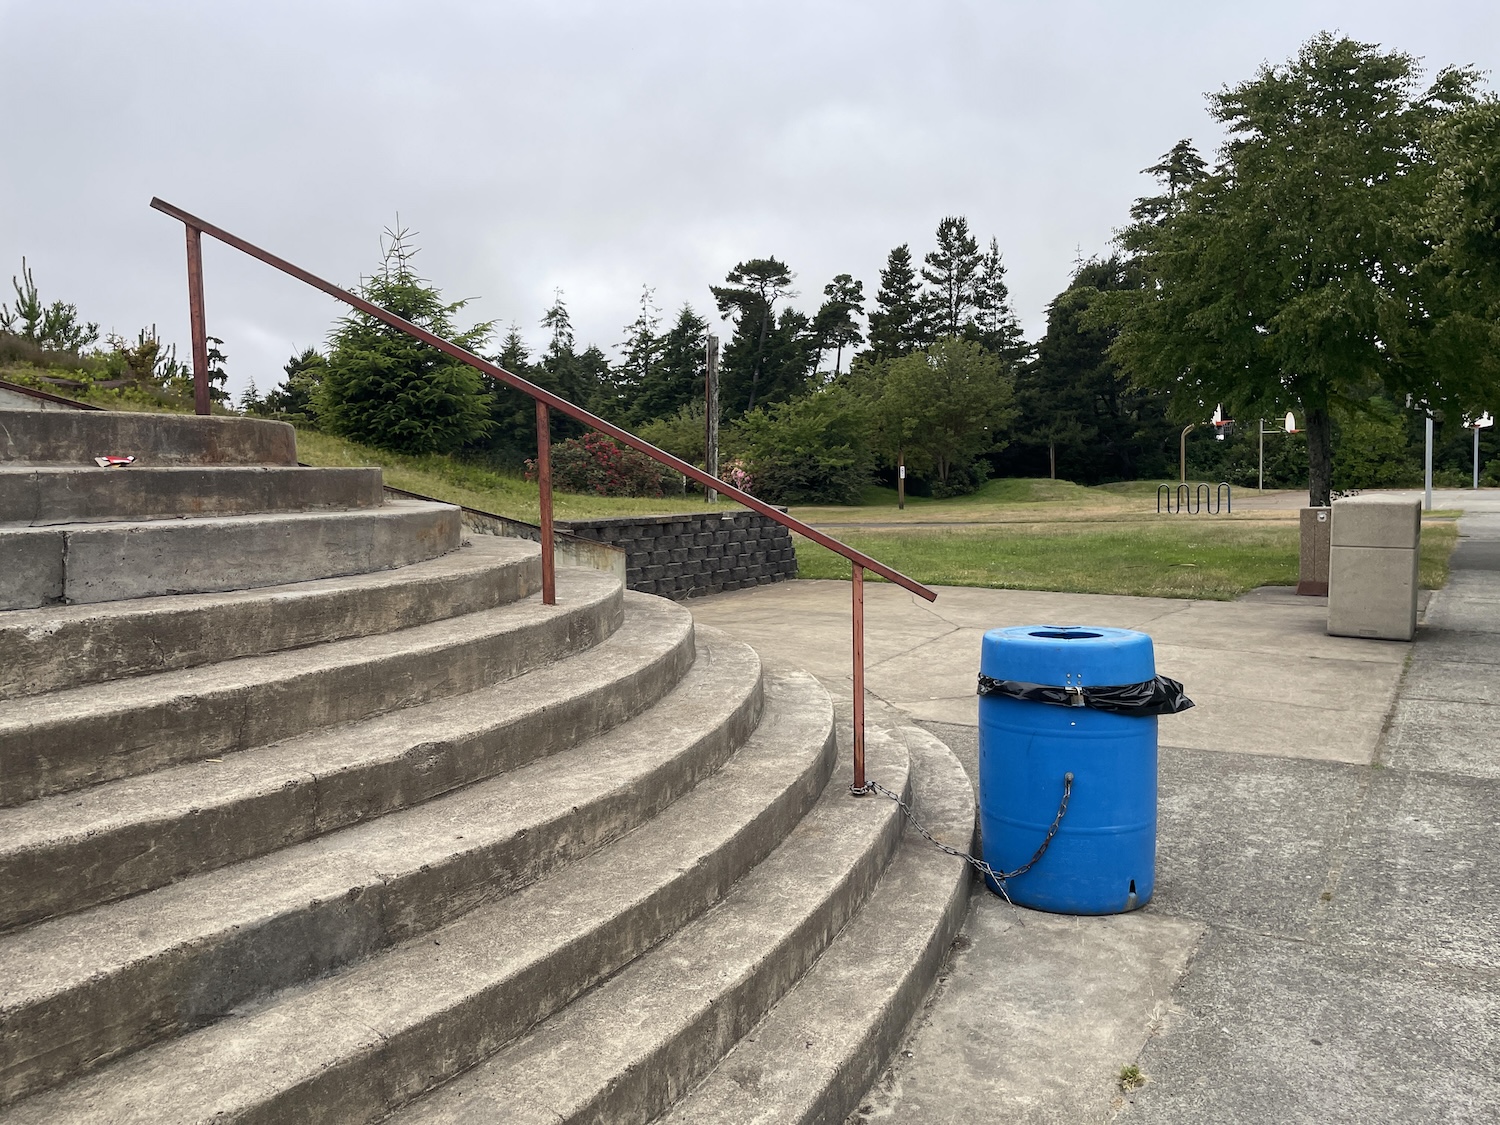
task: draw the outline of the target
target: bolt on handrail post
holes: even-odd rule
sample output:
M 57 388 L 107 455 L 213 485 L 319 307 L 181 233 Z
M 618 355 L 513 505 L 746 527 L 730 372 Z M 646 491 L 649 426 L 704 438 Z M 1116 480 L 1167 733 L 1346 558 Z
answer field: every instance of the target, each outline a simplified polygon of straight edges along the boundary
M 547 404 L 537 399 L 535 404 L 537 429 L 537 466 L 539 489 L 539 518 L 542 561 L 542 600 L 544 605 L 556 605 L 552 489 L 550 455 L 550 424 Z
M 852 566 L 853 711 L 852 716 L 853 740 L 853 772 L 852 791 L 857 795 L 863 795 L 866 790 L 865 767 L 864 649 L 864 593 L 863 568 L 856 561 Z
M 204 299 L 200 229 L 185 223 L 188 276 L 190 327 L 191 334 L 195 411 L 197 415 L 207 415 L 211 413 L 208 376 L 208 354 Z

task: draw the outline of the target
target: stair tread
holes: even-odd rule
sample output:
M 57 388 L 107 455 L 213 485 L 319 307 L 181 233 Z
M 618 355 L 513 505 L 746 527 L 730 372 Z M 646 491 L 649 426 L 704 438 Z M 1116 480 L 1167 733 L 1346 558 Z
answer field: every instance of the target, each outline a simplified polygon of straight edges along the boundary
M 117 601 L 13 610 L 0 613 L 0 650 L 12 656 L 0 665 L 0 699 L 82 686 L 91 666 L 102 667 L 110 680 L 258 654 L 235 646 L 274 641 L 279 652 L 370 633 L 360 618 L 362 607 L 383 594 L 398 607 L 386 628 L 402 628 L 444 618 L 445 601 L 432 608 L 400 598 L 405 590 L 435 583 L 442 585 L 539 560 L 539 548 L 527 540 L 481 535 L 463 549 L 398 568 L 236 591 L 170 595 Z M 459 603 L 460 612 L 480 605 Z
M 416 802 L 516 766 L 559 747 L 536 737 L 506 752 L 463 752 L 480 739 L 492 746 L 496 731 L 523 728 L 524 721 L 570 713 L 570 705 L 606 694 L 594 731 L 578 724 L 558 738 L 587 737 L 652 705 L 663 690 L 643 681 L 643 672 L 672 659 L 672 667 L 691 659 L 691 619 L 683 609 L 659 599 L 627 594 L 631 610 L 620 629 L 597 646 L 524 674 L 524 693 L 510 680 L 466 694 L 461 709 L 450 696 L 226 755 L 221 761 L 191 762 L 0 810 L 0 903 L 9 903 L 40 867 L 57 871 L 48 892 L 60 895 L 58 884 L 83 886 L 99 856 L 125 851 L 139 881 L 159 869 L 156 881 L 138 882 L 135 889 L 149 889 L 187 872 L 169 868 L 171 835 L 179 826 L 188 840 L 198 840 L 199 824 L 212 821 L 211 835 L 230 862 Z M 280 836 L 251 851 L 272 812 L 281 824 Z M 198 842 L 176 862 L 216 867 Z M 381 801 L 380 785 L 395 776 L 396 799 Z M 629 698 L 617 699 L 607 690 L 617 683 Z M 16 871 L 14 893 L 8 889 L 7 871 Z M 672 653 L 686 647 L 680 662 Z
M 379 468 L 248 465 L 218 466 L 132 466 L 128 470 L 69 465 L 15 467 L 0 464 L 0 526 L 50 526 L 68 523 L 118 522 L 125 520 L 195 519 L 213 515 L 376 508 L 384 502 Z
M 971 874 L 963 860 L 942 853 L 910 829 L 869 900 L 813 967 L 705 1080 L 658 1120 L 657 1125 L 774 1125 L 844 1121 L 880 1074 L 924 1000 L 965 917 Z M 969 850 L 974 828 L 974 794 L 966 774 L 946 746 L 919 728 L 898 731 L 911 750 L 916 814 L 941 842 Z
M 558 1121 L 647 1121 L 719 1058 L 806 970 L 864 901 L 900 839 L 902 823 L 893 803 L 857 800 L 849 795 L 850 768 L 841 762 L 816 805 L 772 854 L 742 879 L 719 904 L 501 1052 L 392 1116 L 392 1122 L 408 1125 L 480 1120 L 504 1121 L 512 1125 L 555 1125 Z M 871 776 L 896 792 L 907 791 L 908 771 L 904 746 L 874 737 L 871 748 Z
M 771 669 L 766 676 L 766 705 L 759 728 L 722 768 L 629 834 L 498 902 L 481 905 L 442 927 L 319 981 L 296 986 L 205 1028 L 137 1052 L 68 1085 L 0 1111 L 0 1121 L 196 1121 L 214 1113 L 251 1115 L 260 1120 L 305 1119 L 310 1113 L 300 1099 L 322 1099 L 349 1120 L 366 1120 L 474 1063 L 708 907 L 785 836 L 827 782 L 833 748 L 830 701 L 816 681 L 802 673 Z
M 619 616 L 619 582 L 613 576 L 580 568 L 564 568 L 558 572 L 559 605 L 542 606 L 539 594 L 515 603 L 379 635 L 346 639 L 262 656 L 242 657 L 216 664 L 79 687 L 9 702 L 0 715 L 0 755 L 27 764 L 25 772 L 12 764 L 2 800 L 8 805 L 188 760 L 218 757 L 322 726 L 394 710 L 475 687 L 474 676 L 504 678 L 525 667 L 531 655 L 520 643 L 553 623 L 568 633 L 548 642 L 566 652 L 595 640 L 591 620 L 607 635 Z M 457 657 L 471 653 L 477 663 L 466 669 Z M 512 668 L 494 668 L 502 653 Z M 507 640 L 518 647 L 508 651 L 497 647 Z
M 506 792 L 533 779 L 581 767 L 577 760 L 597 750 L 597 743 L 640 734 L 627 723 L 586 744 L 413 807 L 356 824 L 223 869 L 207 872 L 129 899 L 39 923 L 0 938 L 0 959 L 12 972 L 0 984 L 0 1012 L 135 961 L 157 957 L 173 947 L 187 947 L 311 902 L 327 901 L 426 866 L 434 860 L 522 829 L 525 818 L 542 814 L 538 807 L 507 808 Z M 503 832 L 484 819 L 466 837 L 466 848 L 452 848 L 453 832 L 432 835 L 437 826 L 479 815 L 500 817 L 519 823 Z M 487 706 L 505 707 L 505 684 L 464 699 L 464 713 L 448 721 L 465 724 Z M 357 731 L 333 731 L 324 748 L 338 754 L 337 741 Z M 554 783 L 568 786 L 569 778 L 561 775 Z

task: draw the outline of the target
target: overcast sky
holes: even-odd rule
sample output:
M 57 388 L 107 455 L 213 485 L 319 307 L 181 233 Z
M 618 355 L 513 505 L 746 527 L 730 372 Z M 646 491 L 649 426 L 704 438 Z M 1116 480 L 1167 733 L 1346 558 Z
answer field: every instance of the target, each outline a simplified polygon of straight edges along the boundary
M 1101 253 L 1150 181 L 1138 173 L 1183 136 L 1212 151 L 1219 139 L 1203 95 L 1290 57 L 1308 37 L 1325 28 L 1423 57 L 1429 71 L 1456 62 L 1500 72 L 1500 6 L 1495 0 L 1211 3 L 829 2 L 322 2 L 73 3 L 68 0 L 0 0 L 0 105 L 4 106 L 0 218 L 0 280 L 28 259 L 44 299 L 63 297 L 105 328 L 129 334 L 150 322 L 188 351 L 182 227 L 146 206 L 156 194 L 339 283 L 352 284 L 379 264 L 381 229 L 400 220 L 419 233 L 417 267 L 451 297 L 474 297 L 474 318 L 517 323 L 534 347 L 547 339 L 538 319 L 560 287 L 580 340 L 614 350 L 647 283 L 668 317 L 685 301 L 711 314 L 709 287 L 744 258 L 778 256 L 797 273 L 798 306 L 813 312 L 830 277 L 849 271 L 873 294 L 888 250 L 905 241 L 921 256 L 943 214 L 964 214 L 980 239 L 998 238 L 1018 315 L 1033 340 L 1078 257 Z M 205 241 L 208 331 L 225 339 L 233 388 L 274 385 L 290 352 L 323 341 L 338 310 L 332 301 L 226 248 Z

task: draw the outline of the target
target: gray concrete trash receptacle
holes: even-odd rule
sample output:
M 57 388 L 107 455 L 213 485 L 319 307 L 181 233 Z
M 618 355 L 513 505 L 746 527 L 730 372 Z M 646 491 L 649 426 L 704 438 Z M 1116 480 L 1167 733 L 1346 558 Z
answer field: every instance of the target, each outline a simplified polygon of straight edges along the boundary
M 1300 509 L 1300 522 L 1299 577 L 1296 591 L 1299 596 L 1327 596 L 1329 588 L 1330 509 L 1325 507 Z
M 1332 508 L 1329 577 L 1329 611 L 1327 631 L 1330 635 L 1409 640 L 1414 637 L 1417 609 L 1421 506 L 1419 498 L 1362 497 L 1336 501 Z

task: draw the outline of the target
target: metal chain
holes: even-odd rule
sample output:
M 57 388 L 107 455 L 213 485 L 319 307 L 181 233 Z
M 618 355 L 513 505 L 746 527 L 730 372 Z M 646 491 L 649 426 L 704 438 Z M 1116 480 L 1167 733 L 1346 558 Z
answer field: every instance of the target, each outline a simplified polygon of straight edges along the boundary
M 1025 864 L 1009 872 L 997 871 L 984 861 L 963 850 L 940 842 L 917 820 L 911 807 L 895 792 L 870 779 L 862 790 L 851 787 L 851 793 L 857 796 L 872 792 L 887 797 L 895 802 L 915 830 L 943 853 L 962 859 L 983 876 L 993 880 L 1000 896 L 1010 903 L 1004 882 L 1028 872 L 1043 857 L 1057 833 L 1068 806 L 1074 779 L 1073 773 L 1069 772 L 1064 775 L 1063 794 L 1056 814 L 1040 846 Z

